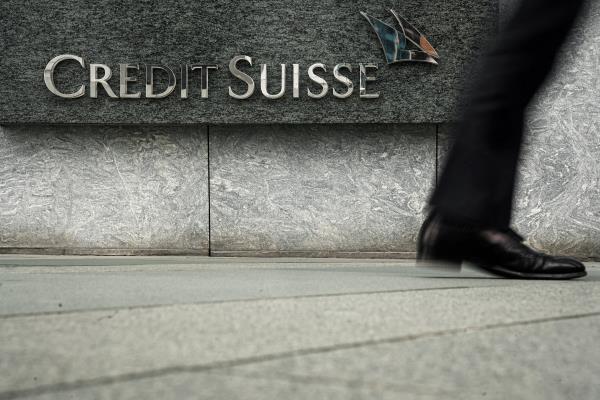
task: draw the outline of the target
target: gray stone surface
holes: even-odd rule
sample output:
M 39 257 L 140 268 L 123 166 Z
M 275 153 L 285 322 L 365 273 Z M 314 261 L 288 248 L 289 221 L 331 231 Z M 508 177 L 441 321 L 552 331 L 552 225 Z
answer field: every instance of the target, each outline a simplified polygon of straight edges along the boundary
M 472 329 L 464 333 L 417 338 L 410 340 L 302 356 L 241 366 L 212 373 L 236 378 L 257 379 L 256 386 L 263 379 L 288 382 L 290 386 L 302 383 L 308 387 L 308 392 L 322 386 L 332 386 L 350 391 L 357 390 L 361 399 L 368 393 L 361 393 L 370 389 L 374 395 L 379 391 L 391 399 L 396 392 L 396 398 L 435 399 L 445 398 L 458 399 L 594 399 L 600 397 L 600 382 L 596 379 L 600 369 L 600 349 L 597 345 L 600 316 L 590 318 L 561 320 L 543 323 L 493 329 Z
M 597 342 L 600 319 L 600 268 L 590 265 L 587 279 L 568 282 L 539 282 L 490 279 L 503 285 L 481 286 L 483 279 L 470 273 L 455 276 L 456 288 L 440 287 L 436 275 L 416 276 L 411 266 L 391 271 L 392 261 L 261 260 L 198 258 L 167 258 L 164 266 L 158 259 L 69 258 L 60 266 L 61 258 L 3 257 L 0 273 L 0 295 L 4 301 L 16 295 L 3 284 L 15 280 L 21 281 L 22 289 L 34 295 L 42 288 L 37 283 L 40 274 L 73 276 L 94 271 L 99 275 L 138 274 L 136 295 L 142 302 L 128 301 L 111 310 L 96 309 L 92 303 L 80 311 L 46 312 L 42 307 L 34 315 L 17 315 L 5 309 L 0 316 L 0 399 L 29 398 L 61 399 L 170 398 L 306 398 L 309 394 L 321 398 L 412 398 L 517 398 L 529 399 L 596 398 L 599 388 L 596 377 L 600 371 Z M 218 267 L 229 272 L 246 268 L 270 270 L 263 278 L 274 288 L 283 276 L 295 297 L 281 298 L 267 291 L 257 298 L 229 301 L 240 289 L 235 285 L 218 285 L 209 304 L 145 304 L 143 289 L 153 290 L 152 281 L 159 270 L 180 278 L 176 285 L 184 288 L 195 263 L 197 275 L 214 281 Z M 309 268 L 313 280 L 332 281 L 337 279 L 325 269 L 335 267 L 341 289 L 333 296 L 330 285 L 322 285 L 307 296 L 297 271 Z M 388 278 L 407 290 L 390 291 L 374 290 L 372 278 L 387 269 Z M 114 294 L 107 279 L 97 279 L 107 297 Z M 87 293 L 75 292 L 71 298 L 84 304 Z M 413 285 L 411 281 L 430 282 L 428 290 Z M 103 308 L 102 299 L 97 297 L 96 308 Z
M 214 254 L 242 254 L 246 251 L 287 252 L 382 252 L 402 253 L 415 251 L 415 239 L 430 186 L 434 180 L 435 162 L 435 126 L 431 125 L 293 125 L 218 126 L 210 128 L 211 222 L 211 248 Z
M 369 291 L 382 292 L 457 288 L 456 275 L 450 272 L 433 271 L 415 267 L 414 260 L 370 260 L 362 262 L 348 259 L 312 259 L 282 258 L 263 259 L 247 258 L 165 257 L 105 258 L 74 257 L 70 258 L 57 257 L 49 259 L 44 256 L 25 259 L 6 256 L 0 258 L 0 298 L 0 315 L 52 312 L 193 303 L 203 303 L 271 298 L 338 295 Z M 468 287 L 503 285 L 507 282 L 475 271 L 465 271 L 462 276 L 468 278 Z
M 438 399 L 442 398 L 463 399 L 512 399 L 535 400 L 594 399 L 600 397 L 600 385 L 597 381 L 597 375 L 600 371 L 600 356 L 597 344 L 598 336 L 593 334 L 600 325 L 600 318 L 596 317 L 486 330 L 475 329 L 460 335 L 451 334 L 334 351 L 288 358 L 202 372 L 185 371 L 175 374 L 114 383 L 97 387 L 84 387 L 29 397 L 33 399 L 161 399 L 171 397 L 182 399 L 308 399 Z
M 8 248 L 91 249 L 120 249 L 120 253 L 133 249 L 187 249 L 191 251 L 208 252 L 208 208 L 207 143 L 206 128 L 200 126 L 190 127 L 122 126 L 64 125 L 50 126 L 21 125 L 0 127 L 0 248 Z
M 215 122 L 440 122 L 452 118 L 452 110 L 462 83 L 464 67 L 484 43 L 485 32 L 495 30 L 498 8 L 496 0 L 448 0 L 443 3 L 408 0 L 395 5 L 383 1 L 342 4 L 333 0 L 249 2 L 233 1 L 224 2 L 152 1 L 123 4 L 107 0 L 92 2 L 77 0 L 66 3 L 54 0 L 24 3 L 14 0 L 0 3 L 0 117 L 0 122 L 168 123 Z M 47 90 L 42 79 L 44 66 L 54 56 L 65 53 L 83 56 L 88 63 L 105 63 L 114 68 L 120 62 L 143 63 L 160 63 L 176 66 L 182 63 L 217 63 L 222 68 L 211 76 L 210 99 L 200 99 L 197 80 L 193 82 L 191 97 L 185 101 L 174 96 L 161 100 L 114 100 L 101 93 L 98 99 L 83 98 L 72 100 L 58 98 Z M 380 65 L 379 82 L 372 89 L 382 91 L 381 99 L 361 100 L 356 96 L 343 100 L 328 97 L 320 100 L 286 98 L 274 101 L 257 96 L 242 103 L 229 97 L 226 89 L 232 82 L 226 64 L 238 53 L 253 56 L 256 64 L 267 63 L 272 67 L 281 63 L 300 63 L 303 67 L 302 92 L 307 88 L 306 68 L 310 63 L 321 62 L 327 64 L 331 83 L 331 69 L 336 63 L 347 62 L 353 63 L 356 83 L 358 62 L 375 62 Z M 379 42 L 368 23 L 358 12 L 364 11 L 391 22 L 391 16 L 387 10 L 392 5 L 428 37 L 441 56 L 440 65 L 385 65 Z M 87 74 L 81 67 L 65 65 L 57 79 L 64 90 L 78 87 Z M 117 89 L 118 69 L 112 79 L 112 89 Z M 259 68 L 255 65 L 251 73 L 256 79 L 259 75 Z

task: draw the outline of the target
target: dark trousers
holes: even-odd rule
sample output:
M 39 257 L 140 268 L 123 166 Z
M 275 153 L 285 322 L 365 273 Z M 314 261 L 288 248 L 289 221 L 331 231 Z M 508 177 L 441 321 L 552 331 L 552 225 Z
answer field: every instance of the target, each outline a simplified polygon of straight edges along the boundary
M 557 53 L 568 34 L 581 8 L 583 0 L 522 0 L 521 6 L 500 33 L 490 50 L 482 55 L 473 84 L 464 105 L 464 113 L 454 135 L 454 143 L 446 160 L 446 164 L 430 202 L 442 215 L 463 223 L 505 229 L 510 223 L 517 165 L 523 137 L 524 110 L 551 70 Z

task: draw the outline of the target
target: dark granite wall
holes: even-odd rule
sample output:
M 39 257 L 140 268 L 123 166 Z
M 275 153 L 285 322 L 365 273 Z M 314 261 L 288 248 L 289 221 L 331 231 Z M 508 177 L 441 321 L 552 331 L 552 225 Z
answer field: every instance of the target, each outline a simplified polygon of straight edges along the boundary
M 3 0 L 0 4 L 0 122 L 5 123 L 267 123 L 341 123 L 372 122 L 376 123 L 441 122 L 450 120 L 462 80 L 462 73 L 467 63 L 484 43 L 485 32 L 493 31 L 496 24 L 497 0 L 448 0 L 443 2 L 422 0 L 346 2 L 332 0 L 286 1 L 202 1 L 164 0 L 125 2 L 112 0 L 32 1 Z M 118 63 L 160 63 L 174 67 L 187 63 L 214 63 L 220 65 L 220 71 L 211 71 L 208 100 L 200 98 L 196 72 L 188 100 L 179 98 L 176 93 L 164 99 L 111 99 L 101 89 L 99 98 L 62 99 L 50 93 L 43 83 L 43 71 L 47 61 L 60 54 L 73 54 L 83 57 L 87 63 L 104 63 L 113 68 L 112 88 L 118 93 Z M 441 56 L 439 65 L 386 65 L 379 42 L 370 25 L 358 12 L 363 11 L 397 26 L 388 10 L 392 7 L 423 31 Z M 352 63 L 355 94 L 346 99 L 337 99 L 331 95 L 319 100 L 306 97 L 307 83 L 306 68 L 317 61 L 328 66 L 327 79 L 332 84 L 331 70 L 336 63 Z M 228 60 L 239 53 L 253 57 L 255 65 L 250 70 L 257 84 L 255 96 L 243 101 L 229 97 L 227 89 L 230 84 L 240 86 L 227 69 Z M 260 95 L 260 63 L 269 64 L 271 92 L 279 86 L 279 63 L 288 64 L 288 94 L 282 99 L 268 100 Z M 378 81 L 371 89 L 382 93 L 379 99 L 360 99 L 358 95 L 358 65 L 371 62 L 379 64 Z M 77 89 L 87 77 L 86 72 L 75 62 L 61 64 L 57 74 L 57 82 L 65 91 Z M 301 97 L 295 100 L 291 95 L 291 63 L 301 64 Z

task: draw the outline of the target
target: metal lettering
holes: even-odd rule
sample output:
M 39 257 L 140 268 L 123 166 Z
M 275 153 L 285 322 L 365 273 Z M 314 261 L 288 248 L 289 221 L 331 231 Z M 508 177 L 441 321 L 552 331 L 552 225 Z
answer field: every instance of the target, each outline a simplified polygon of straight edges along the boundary
M 269 94 L 267 86 L 268 81 L 267 64 L 261 64 L 261 91 L 264 96 L 269 99 L 276 99 L 280 98 L 284 96 L 286 87 L 285 88 L 286 80 L 286 64 L 281 64 L 281 87 L 279 92 L 273 95 Z
M 310 79 L 316 83 L 321 85 L 322 89 L 321 92 L 316 94 L 311 91 L 309 87 L 307 90 L 308 96 L 312 98 L 318 99 L 323 97 L 327 94 L 328 90 L 328 84 L 326 80 L 319 76 L 314 73 L 314 70 L 318 68 L 326 72 L 326 66 L 321 63 L 316 63 L 311 65 L 308 69 L 308 74 Z
M 114 98 L 118 97 L 113 91 L 108 82 L 112 75 L 112 71 L 107 65 L 103 64 L 90 64 L 90 98 L 97 98 L 98 90 L 98 84 L 101 84 L 104 89 L 110 97 Z M 100 78 L 98 78 L 98 72 L 99 68 L 103 70 L 103 76 Z
M 146 66 L 146 87 L 145 94 L 147 98 L 163 98 L 167 96 L 172 93 L 175 88 L 176 84 L 176 78 L 174 73 L 169 67 L 162 65 L 150 64 Z M 158 94 L 154 93 L 154 70 L 158 70 L 158 69 L 166 71 L 169 77 L 169 82 L 167 88 L 163 92 Z
M 241 80 L 246 83 L 248 87 L 247 91 L 243 94 L 236 94 L 232 89 L 230 85 L 229 90 L 229 95 L 236 99 L 246 99 L 250 97 L 254 92 L 255 86 L 253 79 L 248 75 L 241 71 L 237 67 L 237 63 L 243 60 L 249 63 L 250 66 L 252 66 L 252 58 L 248 56 L 241 55 L 232 58 L 229 63 L 229 69 L 233 76 Z
M 201 98 L 208 98 L 208 89 L 209 73 L 210 69 L 218 70 L 218 65 L 197 64 L 193 64 L 189 67 L 192 71 L 197 69 L 201 69 Z
M 377 64 L 371 63 L 367 63 L 365 64 L 359 63 L 360 69 L 360 98 L 364 98 L 368 99 L 377 98 L 379 97 L 379 92 L 375 93 L 367 93 L 367 82 L 371 82 L 376 81 L 376 77 L 372 76 L 368 76 L 368 70 L 373 69 L 377 70 L 378 68 Z
M 54 81 L 54 71 L 57 65 L 61 62 L 67 60 L 74 60 L 78 62 L 84 69 L 85 66 L 84 60 L 80 57 L 74 55 L 64 54 L 55 57 L 49 61 L 44 70 L 44 81 L 48 89 L 54 94 L 60 97 L 65 98 L 76 98 L 81 97 L 85 95 L 85 85 L 81 85 L 77 91 L 73 93 L 68 94 L 60 92 L 56 87 Z
M 349 78 L 345 76 L 340 73 L 340 69 L 344 68 L 351 72 L 352 72 L 352 68 L 350 64 L 346 63 L 342 63 L 336 65 L 333 70 L 333 75 L 336 80 L 342 83 L 344 83 L 347 88 L 346 92 L 342 93 L 338 92 L 334 87 L 333 90 L 333 95 L 338 98 L 346 98 L 351 96 L 353 92 L 353 82 Z
M 292 93 L 294 98 L 299 98 L 299 64 L 293 64 L 293 89 Z
M 139 70 L 139 64 L 119 64 L 120 72 L 120 77 L 119 94 L 120 98 L 141 98 L 141 92 L 132 93 L 128 93 L 128 82 L 133 82 L 137 81 L 137 79 L 128 75 L 128 71 L 131 69 Z

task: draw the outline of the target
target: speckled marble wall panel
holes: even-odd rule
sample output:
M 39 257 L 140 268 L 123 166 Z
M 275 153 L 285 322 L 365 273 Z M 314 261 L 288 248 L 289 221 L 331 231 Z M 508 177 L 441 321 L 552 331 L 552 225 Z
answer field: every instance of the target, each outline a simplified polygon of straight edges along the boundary
M 486 33 L 494 30 L 497 18 L 497 0 L 421 0 L 342 2 L 335 0 L 275 1 L 207 1 L 161 0 L 122 2 L 111 0 L 36 1 L 2 0 L 0 7 L 0 122 L 119 123 L 181 123 L 356 122 L 437 122 L 450 120 L 463 77 L 462 70 L 485 43 Z M 43 83 L 43 68 L 54 56 L 67 53 L 82 56 L 88 63 L 105 63 L 113 68 L 112 88 L 118 92 L 119 63 L 163 63 L 177 69 L 181 63 L 217 63 L 220 71 L 211 71 L 209 99 L 200 99 L 198 72 L 194 72 L 190 85 L 190 98 L 183 100 L 174 95 L 160 100 L 111 100 L 102 89 L 98 98 L 62 99 L 50 93 Z M 437 49 L 441 57 L 440 65 L 385 65 L 382 50 L 374 31 L 358 11 L 365 11 L 396 26 L 388 8 L 394 8 L 420 29 Z M 288 95 L 278 100 L 269 100 L 262 97 L 258 81 L 255 96 L 244 102 L 228 96 L 227 86 L 232 85 L 240 92 L 245 88 L 229 74 L 227 67 L 230 58 L 241 53 L 254 57 L 254 66 L 247 69 L 257 82 L 260 75 L 260 62 L 269 64 L 272 92 L 278 84 L 276 70 L 280 63 L 288 63 Z M 326 79 L 332 84 L 331 70 L 336 63 L 352 63 L 355 95 L 343 100 L 331 96 L 318 100 L 309 99 L 305 94 L 309 83 L 305 69 L 314 62 L 324 62 L 328 68 Z M 379 63 L 378 82 L 372 85 L 372 90 L 381 92 L 381 99 L 361 100 L 358 96 L 358 62 Z M 87 71 L 73 62 L 61 64 L 57 74 L 57 83 L 63 91 L 76 90 L 86 79 Z M 301 63 L 301 99 L 291 98 L 291 63 Z M 143 87 L 133 83 L 131 91 L 139 91 Z
M 540 249 L 557 254 L 566 254 L 586 258 L 600 258 L 600 105 L 597 100 L 600 84 L 600 4 L 595 2 L 589 4 L 583 19 L 562 52 L 560 64 L 554 74 L 531 107 L 526 126 L 527 138 L 519 174 L 519 188 L 516 196 L 514 222 L 515 226 L 528 237 L 531 244 Z M 447 134 L 448 126 L 441 126 L 439 139 L 441 154 L 447 148 L 450 141 Z
M 208 246 L 207 141 L 205 127 L 109 126 L 74 125 L 70 126 L 0 126 L 0 247 L 7 248 L 26 247 L 33 248 L 194 249 L 207 252 Z
M 219 126 L 210 128 L 211 182 L 211 247 L 214 254 L 263 251 L 270 252 L 334 252 L 415 252 L 415 239 L 421 220 L 427 192 L 434 178 L 435 164 L 435 125 L 361 125 L 289 125 Z

